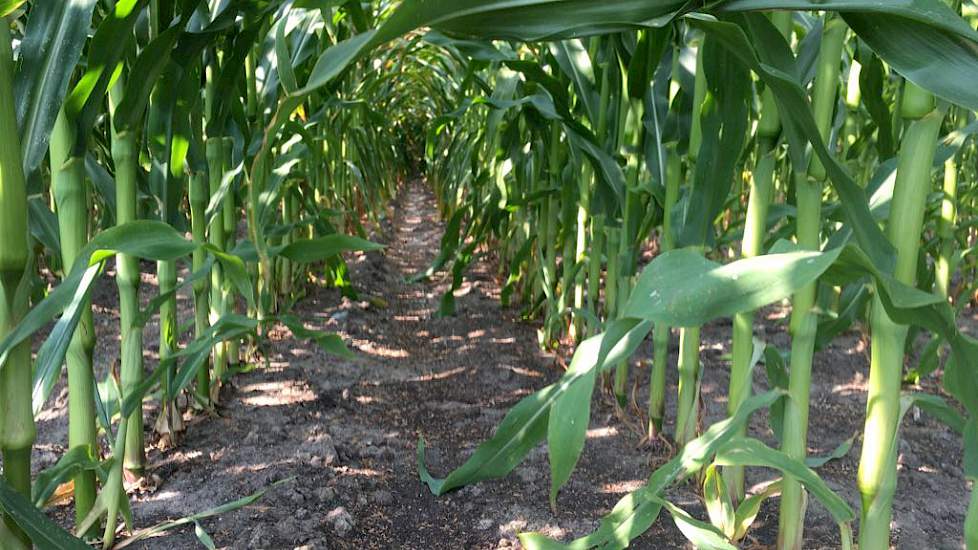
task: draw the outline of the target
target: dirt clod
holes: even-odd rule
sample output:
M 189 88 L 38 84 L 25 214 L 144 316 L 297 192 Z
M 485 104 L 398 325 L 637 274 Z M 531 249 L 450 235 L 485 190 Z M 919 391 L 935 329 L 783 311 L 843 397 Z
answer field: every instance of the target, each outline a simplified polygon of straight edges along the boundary
M 345 537 L 353 528 L 353 519 L 349 512 L 343 507 L 337 507 L 329 512 L 326 517 L 327 522 L 329 522 L 334 533 L 341 537 Z

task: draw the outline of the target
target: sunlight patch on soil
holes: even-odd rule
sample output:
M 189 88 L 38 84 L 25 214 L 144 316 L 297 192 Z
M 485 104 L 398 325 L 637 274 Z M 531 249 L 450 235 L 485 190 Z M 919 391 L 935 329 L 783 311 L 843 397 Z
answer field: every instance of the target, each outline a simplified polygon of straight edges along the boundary
M 165 490 L 154 493 L 145 500 L 152 501 L 163 501 L 170 500 L 181 497 L 182 493 L 175 491 Z
M 606 483 L 602 485 L 599 491 L 605 494 L 626 494 L 636 491 L 644 486 L 647 482 L 647 480 L 641 479 L 633 479 L 635 480 L 622 481 Z
M 418 315 L 394 315 L 393 318 L 395 321 L 402 322 L 420 322 L 422 318 Z
M 410 355 L 405 349 L 392 348 L 381 345 L 371 340 L 357 339 L 353 339 L 352 342 L 361 351 L 373 355 L 386 358 L 396 358 L 398 359 L 410 357 Z
M 384 476 L 379 470 L 368 468 L 344 467 L 340 467 L 336 469 L 338 474 L 344 476 L 350 476 L 374 478 L 379 478 Z
M 587 439 L 599 438 L 614 437 L 618 435 L 619 431 L 613 426 L 608 426 L 606 427 L 589 429 L 587 432 Z
M 293 380 L 284 380 L 251 384 L 243 387 L 242 391 L 246 393 L 253 393 L 262 392 L 262 395 L 244 397 L 242 401 L 249 405 L 260 407 L 289 405 L 315 401 L 318 397 L 300 382 Z
M 464 367 L 459 367 L 451 370 L 438 373 L 431 373 L 417 377 L 409 378 L 407 382 L 426 382 L 445 379 L 465 372 L 468 368 Z
M 862 373 L 856 373 L 852 379 L 848 383 L 834 385 L 831 393 L 843 395 L 850 395 L 856 393 L 862 393 L 866 391 L 866 381 Z
M 56 408 L 44 408 L 35 418 L 35 422 L 45 422 L 55 420 L 64 417 L 68 409 L 64 407 L 58 407 Z
M 508 366 L 502 366 L 505 368 L 515 373 L 526 377 L 533 378 L 539 378 L 543 376 L 542 372 L 534 371 L 522 367 Z

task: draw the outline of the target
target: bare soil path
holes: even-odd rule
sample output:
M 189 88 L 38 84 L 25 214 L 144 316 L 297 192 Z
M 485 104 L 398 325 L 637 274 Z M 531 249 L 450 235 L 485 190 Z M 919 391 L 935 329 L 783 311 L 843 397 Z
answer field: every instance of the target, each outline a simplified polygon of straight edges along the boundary
M 183 516 L 250 494 L 278 480 L 294 477 L 253 506 L 201 523 L 219 547 L 239 549 L 427 548 L 442 549 L 515 547 L 517 532 L 535 529 L 564 538 L 586 534 L 622 495 L 641 486 L 653 467 L 668 459 L 666 448 L 640 448 L 638 434 L 617 416 L 605 395 L 596 397 L 588 443 L 575 475 L 560 496 L 556 514 L 548 506 L 549 469 L 544 448 L 539 448 L 507 479 L 485 482 L 436 499 L 418 479 L 414 452 L 419 436 L 427 438 L 429 466 L 438 476 L 461 464 L 519 398 L 557 379 L 561 370 L 537 350 L 534 326 L 519 321 L 517 311 L 500 309 L 494 273 L 488 262 L 477 262 L 458 295 L 456 317 L 439 318 L 435 315 L 445 282 L 407 283 L 405 278 L 425 269 L 436 256 L 442 231 L 431 193 L 420 183 L 406 185 L 378 239 L 388 245 L 385 251 L 357 256 L 349 264 L 362 301 L 344 300 L 336 290 L 312 287 L 294 311 L 312 328 L 340 332 L 363 359 L 352 363 L 327 356 L 311 342 L 295 341 L 285 329 L 270 335 L 269 366 L 236 377 L 225 391 L 220 416 L 194 419 L 178 449 L 150 454 L 154 472 L 162 482 L 151 492 L 136 496 L 133 507 L 139 527 Z M 956 435 L 925 417 L 908 420 L 901 449 L 901 475 L 894 527 L 898 548 L 960 548 L 963 517 L 968 494 L 961 469 L 961 448 Z M 816 358 L 811 431 L 812 453 L 823 454 L 862 429 L 867 362 L 856 335 L 850 333 Z M 725 408 L 729 322 L 704 329 L 704 400 L 708 423 L 721 418 Z M 847 457 L 824 466 L 819 473 L 859 511 L 855 480 L 859 444 Z M 41 424 L 40 467 L 55 460 L 65 425 L 63 395 Z M 838 533 L 826 511 L 814 503 L 809 506 L 806 548 L 838 548 Z M 634 548 L 684 548 L 688 545 L 668 518 L 662 517 Z M 750 545 L 768 548 L 776 539 L 776 507 L 771 502 L 762 509 Z M 134 547 L 178 549 L 200 548 L 190 527 Z M 773 310 L 764 324 L 766 339 L 787 346 L 783 315 Z M 703 518 L 694 486 L 672 492 L 673 501 Z M 103 292 L 98 330 L 112 343 L 111 292 Z M 645 345 L 633 371 L 645 388 L 649 350 Z M 751 431 L 772 442 L 766 419 L 759 414 Z M 748 481 L 754 484 L 773 477 L 770 472 L 755 472 Z M 755 389 L 767 387 L 763 372 L 757 372 Z M 675 394 L 674 375 L 670 373 L 670 395 Z

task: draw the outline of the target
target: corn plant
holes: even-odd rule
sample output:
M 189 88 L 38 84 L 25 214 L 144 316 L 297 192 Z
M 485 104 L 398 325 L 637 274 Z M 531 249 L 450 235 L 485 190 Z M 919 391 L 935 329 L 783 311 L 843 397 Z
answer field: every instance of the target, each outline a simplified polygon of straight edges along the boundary
M 350 356 L 339 336 L 309 331 L 282 306 L 274 314 L 257 306 L 248 269 L 256 246 L 235 247 L 226 234 L 237 232 L 242 166 L 253 156 L 268 115 L 258 101 L 267 105 L 305 73 L 314 49 L 327 47 L 314 34 L 322 28 L 322 12 L 279 3 L 264 6 L 123 1 L 100 7 L 94 2 L 5 5 L 1 52 L 4 124 L 9 136 L 1 165 L 5 231 L 15 236 L 3 253 L 3 328 L 0 361 L 4 397 L 3 422 L 2 547 L 81 547 L 82 543 L 39 515 L 32 503 L 43 505 L 61 480 L 74 477 L 77 534 L 99 537 L 105 548 L 114 545 L 118 517 L 131 518 L 123 481 L 145 473 L 142 403 L 158 384 L 164 405 L 156 428 L 176 444 L 183 412 L 177 408 L 177 395 L 191 390 L 205 407 L 213 402 L 239 351 L 226 343 L 260 335 L 269 323 L 282 323 L 337 355 Z M 274 289 L 292 297 L 291 284 L 322 265 L 343 285 L 341 252 L 379 248 L 368 241 L 339 233 L 350 224 L 318 215 L 327 200 L 342 219 L 366 200 L 373 207 L 392 196 L 389 188 L 350 188 L 328 200 L 333 188 L 319 174 L 329 108 L 312 120 L 298 116 L 274 147 L 291 157 L 269 177 L 283 192 L 255 207 L 266 232 L 289 235 L 267 252 L 284 266 Z M 33 418 L 47 400 L 67 360 L 71 426 L 68 453 L 32 487 L 29 460 L 34 435 Z M 120 370 L 94 374 L 90 355 L 94 344 L 88 293 L 113 256 L 121 300 Z M 181 348 L 175 321 L 174 295 L 185 286 L 195 289 L 197 331 Z M 47 254 L 63 274 L 61 283 L 33 303 L 36 263 Z M 161 360 L 144 366 L 142 338 L 146 322 L 159 311 L 161 322 Z M 160 294 L 146 305 L 139 302 L 140 260 L 157 261 Z M 268 59 L 259 39 L 271 33 L 279 64 L 265 72 L 264 95 L 259 98 L 253 59 Z M 391 155 L 371 174 L 376 182 L 401 178 L 400 159 Z M 32 366 L 29 336 L 60 315 Z M 356 146 L 393 150 L 379 123 Z M 238 298 L 265 315 L 261 321 L 233 313 Z M 28 203 L 28 177 L 51 182 L 32 197 Z M 101 457 L 98 439 L 104 436 L 112 453 Z M 249 105 L 244 117 L 232 116 L 235 106 Z M 186 276 L 180 277 L 179 265 L 192 256 Z M 107 376 L 96 395 L 95 374 Z M 75 63 L 86 56 L 86 69 L 75 71 Z M 316 96 L 306 108 L 329 103 Z M 268 305 L 270 287 L 258 284 Z M 55 219 L 55 235 L 43 224 Z M 134 32 L 140 24 L 148 24 L 147 33 Z M 89 41 L 87 30 L 92 23 L 96 31 Z M 298 15 L 305 25 L 292 26 Z M 309 187 L 317 175 L 319 188 Z
M 869 394 L 858 480 L 860 548 L 888 548 L 900 422 L 911 406 L 930 412 L 963 434 L 967 479 L 975 481 L 978 345 L 955 321 L 975 294 L 975 111 L 978 107 L 978 37 L 958 4 L 932 0 L 727 0 L 701 3 L 676 0 L 440 0 L 389 2 L 82 0 L 59 2 L 0 1 L 0 217 L 0 448 L 2 460 L 0 547 L 85 547 L 36 509 L 62 480 L 74 480 L 75 534 L 113 546 L 120 517 L 131 518 L 124 482 L 146 474 L 144 403 L 158 387 L 161 412 L 153 427 L 167 445 L 178 445 L 184 414 L 213 411 L 238 363 L 260 360 L 264 334 L 276 323 L 340 356 L 351 356 L 339 335 L 313 332 L 288 311 L 314 279 L 356 296 L 342 252 L 380 248 L 365 238 L 384 216 L 401 183 L 422 166 L 447 225 L 437 259 L 415 279 L 451 273 L 438 313 L 451 316 L 467 268 L 486 254 L 499 261 L 503 303 L 520 307 L 546 349 L 574 351 L 561 379 L 520 401 L 466 463 L 439 479 L 426 470 L 423 440 L 417 449 L 420 478 L 436 494 L 507 474 L 542 440 L 548 443 L 553 508 L 584 450 L 594 388 L 608 382 L 621 415 L 628 415 L 630 385 L 640 383 L 628 360 L 652 336 L 647 423 L 648 437 L 659 438 L 671 418 L 676 454 L 572 547 L 627 546 L 666 511 L 696 545 L 727 549 L 744 538 L 761 502 L 780 492 L 779 548 L 800 548 L 809 495 L 823 504 L 839 527 L 841 547 L 851 547 L 856 512 L 820 479 L 806 450 L 814 354 L 851 326 L 868 326 L 871 343 Z M 700 407 L 700 327 L 721 317 L 734 319 L 727 418 L 704 428 Z M 31 480 L 34 421 L 60 376 L 67 365 L 70 421 L 69 451 L 56 466 Z M 95 373 L 90 290 L 112 263 L 120 304 L 119 369 Z M 781 351 L 756 338 L 755 313 L 773 304 L 790 304 L 791 349 Z M 667 499 L 668 487 L 699 477 L 709 518 L 697 519 Z M 902 382 L 938 373 L 958 408 L 940 397 L 903 392 Z M 678 331 L 677 410 L 665 411 L 669 346 Z M 756 495 L 744 492 L 744 468 L 772 468 L 782 476 Z M 767 408 L 779 450 L 748 434 L 750 415 Z M 193 334 L 180 334 L 175 295 L 184 288 L 193 293 Z M 143 358 L 144 327 L 154 315 L 159 319 L 160 360 Z M 157 296 L 141 304 L 142 261 L 156 262 Z M 970 506 L 964 531 L 968 548 L 978 548 L 978 505 Z M 908 350 L 924 332 L 930 337 L 918 364 L 903 373 Z M 61 282 L 39 293 L 38 266 L 54 267 Z M 773 384 L 754 395 L 753 371 L 762 360 Z M 33 359 L 29 338 L 55 318 L 52 330 Z M 537 533 L 520 537 L 530 549 L 560 546 Z M 195 410 L 180 410 L 186 392 Z

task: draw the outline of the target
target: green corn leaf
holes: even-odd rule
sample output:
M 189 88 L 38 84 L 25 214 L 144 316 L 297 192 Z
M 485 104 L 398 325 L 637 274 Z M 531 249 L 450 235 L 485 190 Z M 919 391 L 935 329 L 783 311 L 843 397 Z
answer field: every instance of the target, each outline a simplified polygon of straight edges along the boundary
M 174 378 L 172 382 L 168 399 L 175 399 L 179 393 L 193 381 L 197 371 L 205 365 L 214 346 L 220 342 L 240 338 L 255 331 L 261 325 L 259 321 L 240 315 L 225 315 L 212 325 L 184 348 L 167 357 L 161 364 L 178 365 Z
M 859 434 L 854 434 L 853 436 L 839 444 L 831 453 L 825 456 L 817 457 L 806 457 L 805 463 L 809 468 L 816 469 L 826 464 L 831 461 L 839 459 L 847 455 L 851 449 L 858 435 Z
M 313 239 L 301 240 L 283 247 L 272 249 L 272 256 L 281 256 L 300 263 L 313 263 L 326 260 L 337 256 L 345 252 L 358 251 L 374 251 L 384 249 L 384 245 L 368 241 L 362 238 L 338 234 Z
M 214 220 L 214 218 L 222 212 L 224 200 L 228 193 L 231 192 L 231 188 L 235 180 L 242 174 L 244 167 L 244 162 L 242 161 L 229 171 L 225 172 L 222 177 L 220 185 L 217 191 L 211 195 L 206 211 L 205 218 L 208 225 Z
M 145 328 L 146 325 L 159 310 L 163 304 L 168 302 L 175 298 L 179 291 L 184 288 L 190 287 L 199 281 L 208 279 L 214 264 L 213 258 L 207 258 L 202 266 L 196 271 L 181 280 L 172 288 L 153 297 L 145 307 L 141 309 L 132 321 L 134 326 L 140 328 Z M 186 328 L 182 327 L 178 328 L 177 334 L 182 334 L 194 323 L 190 322 Z
M 864 190 L 856 184 L 827 148 L 817 128 L 807 94 L 795 76 L 798 72 L 792 53 L 783 37 L 766 17 L 749 14 L 738 24 L 707 19 L 689 19 L 690 23 L 703 29 L 726 46 L 732 57 L 744 64 L 757 74 L 771 90 L 777 104 L 784 132 L 789 142 L 789 151 L 796 166 L 809 166 L 804 153 L 809 142 L 825 169 L 840 199 L 840 203 L 860 245 L 883 271 L 891 271 L 895 261 L 893 247 L 872 218 Z M 752 34 L 748 39 L 747 31 Z
M 838 11 L 853 31 L 885 61 L 904 77 L 940 97 L 973 110 L 978 109 L 978 90 L 971 83 L 978 80 L 978 33 L 945 3 L 940 0 L 895 0 L 891 1 L 865 0 L 731 0 L 719 4 L 718 10 L 728 12 L 778 9 Z
M 727 538 L 733 538 L 736 531 L 735 511 L 725 482 L 719 469 L 714 465 L 706 467 L 703 485 L 703 500 L 711 523 L 718 528 Z
M 135 131 L 143 121 L 143 117 L 150 95 L 168 63 L 175 46 L 183 30 L 177 25 L 165 30 L 142 49 L 126 80 L 126 86 L 122 100 L 114 111 L 112 119 L 113 126 L 117 132 Z
M 675 524 L 682 533 L 697 549 L 708 550 L 737 550 L 736 546 L 730 543 L 724 535 L 714 526 L 696 519 L 680 508 L 665 500 L 655 497 L 672 516 Z
M 150 375 L 146 376 L 136 385 L 129 389 L 119 406 L 120 415 L 124 417 L 129 417 L 138 408 L 142 406 L 145 396 L 159 381 L 162 377 L 164 369 L 158 366 Z M 117 388 L 116 394 L 119 395 L 119 389 Z M 171 364 L 167 361 L 166 366 Z M 114 377 L 112 382 L 116 383 Z
M 199 245 L 187 240 L 173 227 L 162 222 L 149 220 L 139 220 L 105 230 L 94 237 L 79 256 L 83 258 L 90 258 L 89 265 L 118 253 L 149 260 L 162 261 L 172 261 L 191 255 Z
M 199 245 L 185 239 L 169 225 L 155 221 L 136 221 L 104 231 L 94 237 L 79 255 L 78 260 L 63 281 L 25 316 L 13 331 L 0 342 L 0 369 L 5 364 L 7 355 L 13 347 L 27 339 L 68 308 L 76 304 L 61 329 L 51 334 L 57 339 L 51 345 L 50 359 L 52 363 L 44 368 L 58 368 L 63 360 L 70 337 L 80 317 L 80 304 L 94 282 L 98 264 L 117 253 L 122 253 L 141 258 L 160 261 L 171 261 L 191 254 Z
M 440 495 L 465 485 L 488 479 L 505 476 L 524 458 L 528 452 L 547 436 L 551 406 L 564 394 L 583 382 L 587 374 L 598 370 L 630 356 L 651 328 L 651 324 L 634 319 L 624 319 L 612 323 L 607 332 L 595 336 L 585 341 L 575 353 L 575 360 L 580 366 L 573 372 L 567 372 L 561 380 L 523 399 L 509 411 L 491 439 L 479 446 L 474 455 L 461 466 L 442 479 L 436 479 L 429 473 L 424 460 L 424 440 L 419 441 L 417 456 L 419 474 L 433 494 Z M 572 468 L 578 459 L 574 456 L 561 460 L 562 469 Z M 587 421 L 578 421 L 574 430 L 587 430 Z M 560 452 L 571 449 L 558 448 L 554 450 Z M 557 437 L 566 436 L 562 431 Z M 573 432 L 566 437 L 575 437 Z
M 876 146 L 880 157 L 886 159 L 894 157 L 897 151 L 893 138 L 892 117 L 889 106 L 883 98 L 884 84 L 887 76 L 882 61 L 868 47 L 864 47 L 860 44 L 856 51 L 856 59 L 862 66 L 859 78 L 859 84 L 864 104 L 872 119 L 879 129 Z
M 904 380 L 913 384 L 918 384 L 921 379 L 931 374 L 940 367 L 941 353 L 945 343 L 942 337 L 930 337 L 927 343 L 919 353 L 919 358 L 916 366 L 909 371 L 904 377 Z
M 846 283 L 857 278 L 867 276 L 872 278 L 879 297 L 888 315 L 899 324 L 920 326 L 944 338 L 950 346 L 951 355 L 946 366 L 943 381 L 946 390 L 968 409 L 970 415 L 978 416 L 978 342 L 961 331 L 955 323 L 956 312 L 947 301 L 937 294 L 926 292 L 904 284 L 879 269 L 862 249 L 854 246 L 846 246 L 838 262 L 826 275 L 828 280 Z
M 769 387 L 781 389 L 787 391 L 789 384 L 785 355 L 776 347 L 772 345 L 767 345 L 764 351 L 765 370 Z M 777 440 L 782 441 L 784 412 L 787 400 L 786 396 L 771 405 L 769 413 L 769 424 Z
M 100 273 L 100 265 L 89 266 L 85 272 L 62 316 L 56 323 L 50 334 L 39 349 L 35 362 L 33 381 L 33 409 L 35 416 L 41 412 L 62 372 L 61 366 L 72 337 L 81 317 L 83 306 L 97 275 Z M 209 278 L 213 259 L 209 258 L 201 269 L 187 277 L 173 289 L 155 296 L 133 321 L 136 326 L 143 327 L 164 303 L 172 299 L 179 290 L 193 284 L 197 280 Z M 69 278 L 62 283 L 72 283 Z
M 855 514 L 844 500 L 833 492 L 815 472 L 800 462 L 792 459 L 780 451 L 772 449 L 759 440 L 745 437 L 734 437 L 717 450 L 716 463 L 723 466 L 750 466 L 774 468 L 799 480 L 819 502 L 823 504 L 838 524 L 846 523 L 855 519 Z
M 115 184 L 114 179 L 90 152 L 85 155 L 85 169 L 87 177 L 91 181 L 93 190 L 101 200 L 107 211 L 107 218 L 104 223 L 108 226 L 115 225 L 116 221 L 116 207 Z
M 606 213 L 613 213 L 611 207 L 625 194 L 626 184 L 624 173 L 617 161 L 600 146 L 597 138 L 578 124 L 573 124 L 565 121 L 565 131 L 575 151 L 581 153 L 592 166 L 595 173 L 603 185 L 598 188 L 596 198 L 606 196 L 604 209 Z
M 547 430 L 547 440 L 551 473 L 550 504 L 555 509 L 557 493 L 570 477 L 579 459 L 585 444 L 588 427 L 590 423 L 591 399 L 597 374 L 603 365 L 614 364 L 618 361 L 609 361 L 608 357 L 617 357 L 627 359 L 647 335 L 648 328 L 634 330 L 648 323 L 637 323 L 633 320 L 610 322 L 605 333 L 586 340 L 577 348 L 564 378 L 569 381 L 565 390 L 557 395 L 550 409 Z
M 821 349 L 827 346 L 833 339 L 847 330 L 863 315 L 869 302 L 870 294 L 868 286 L 857 282 L 849 285 L 844 288 L 839 300 L 838 314 L 833 318 L 819 319 L 816 340 L 816 349 Z
M 749 496 L 742 501 L 737 508 L 735 515 L 735 522 L 736 526 L 735 533 L 733 538 L 735 541 L 740 540 L 745 536 L 760 510 L 763 501 L 781 492 L 783 481 L 780 479 L 768 485 L 760 492 Z
M 710 261 L 694 250 L 683 249 L 666 252 L 657 258 L 642 272 L 622 315 L 663 323 L 670 326 L 700 326 L 715 318 L 728 317 L 740 312 L 754 310 L 789 296 L 798 289 L 814 281 L 826 271 L 840 255 L 841 249 L 819 252 L 792 251 L 795 246 L 783 241 L 774 246 L 769 254 L 721 265 Z
M 51 255 L 55 257 L 60 257 L 61 251 L 60 237 L 57 217 L 51 210 L 42 197 L 30 197 L 28 205 L 29 211 L 28 221 L 30 226 L 30 231 L 32 236 L 44 245 Z
M 309 329 L 304 326 L 301 320 L 294 316 L 290 315 L 282 315 L 276 319 L 290 329 L 296 339 L 312 339 L 324 351 L 332 355 L 346 359 L 354 359 L 358 356 L 351 352 L 340 335 L 333 333 L 328 333 Z
M 275 27 L 275 37 L 274 48 L 276 56 L 278 76 L 284 91 L 286 94 L 295 92 L 298 88 L 295 73 L 292 64 L 292 58 L 286 36 L 286 27 L 289 22 L 289 16 L 282 17 Z
M 6 479 L 0 477 L 0 508 L 9 517 L 28 535 L 35 546 L 41 550 L 92 550 L 86 543 L 68 533 L 39 510 L 26 498 L 12 488 Z
M 35 417 L 40 413 L 62 371 L 62 367 L 69 344 L 82 315 L 92 286 L 101 270 L 99 265 L 86 268 L 63 314 L 38 352 L 33 375 L 33 409 Z M 72 283 L 67 278 L 64 282 Z
M 194 524 L 194 529 L 195 535 L 200 542 L 209 550 L 216 550 L 216 546 L 212 539 L 209 535 L 204 529 L 200 523 L 195 521 Z
M 551 485 L 549 498 L 552 509 L 556 509 L 556 501 L 559 490 L 569 479 L 585 445 L 591 410 L 591 399 L 597 374 L 593 369 L 581 376 L 581 382 L 575 385 L 553 403 L 548 422 L 548 448 L 551 473 Z
M 564 545 L 555 542 L 540 534 L 534 533 L 520 534 L 520 540 L 529 548 L 569 548 L 580 550 L 606 545 L 616 548 L 628 547 L 629 542 L 646 531 L 656 519 L 663 505 L 661 497 L 663 491 L 673 484 L 695 474 L 707 465 L 719 449 L 729 441 L 737 436 L 738 430 L 745 425 L 754 411 L 768 407 L 785 394 L 784 390 L 771 390 L 765 393 L 753 396 L 744 402 L 732 416 L 709 427 L 706 432 L 686 445 L 678 455 L 653 473 L 646 485 L 620 499 L 610 513 L 603 518 L 597 531 Z
M 65 101 L 65 110 L 70 120 L 74 120 L 77 126 L 75 152 L 83 156 L 85 149 L 85 139 L 94 125 L 101 110 L 106 92 L 121 68 L 119 64 L 127 48 L 132 43 L 132 30 L 138 16 L 149 0 L 120 0 L 99 25 L 89 45 L 86 70 Z
M 27 1 L 25 0 L 2 0 L 0 3 L 0 17 L 5 17 L 9 15 L 18 9 L 22 5 Z
M 244 72 L 245 59 L 248 53 L 254 46 L 260 34 L 265 27 L 265 23 L 271 14 L 271 8 L 277 7 L 278 3 L 272 2 L 267 4 L 267 9 L 252 21 L 249 17 L 248 23 L 243 30 L 235 35 L 233 44 L 229 55 L 225 58 L 216 86 L 214 111 L 208 116 L 206 131 L 208 135 L 218 135 L 222 134 L 228 118 L 232 111 L 237 95 L 235 88 L 239 83 Z M 199 48 L 202 49 L 208 45 L 208 41 L 201 41 Z M 228 9 L 232 17 L 235 10 Z M 189 59 L 195 59 L 194 54 L 190 54 Z
M 539 40 L 576 37 L 666 24 L 689 3 L 683 0 L 622 0 L 597 4 L 588 0 L 520 0 L 514 1 L 492 0 L 439 0 L 420 3 L 403 4 L 377 29 L 359 34 L 330 48 L 318 59 L 306 84 L 294 93 L 301 95 L 307 94 L 329 83 L 352 63 L 371 49 L 420 27 L 429 26 L 448 33 L 489 38 L 498 38 L 535 41 Z
M 902 398 L 910 404 L 907 406 L 915 406 L 926 413 L 942 422 L 956 432 L 960 434 L 967 434 L 967 424 L 970 420 L 966 421 L 956 409 L 951 406 L 942 398 L 936 395 L 920 393 L 911 393 Z
M 470 59 L 478 61 L 505 61 L 513 59 L 512 53 L 502 51 L 491 42 L 487 41 L 470 40 L 458 39 L 449 37 L 437 31 L 432 30 L 424 34 L 422 39 L 427 43 L 455 50 L 458 54 Z
M 714 318 L 755 309 L 786 296 L 817 278 L 829 268 L 841 252 L 783 252 L 792 246 L 783 242 L 772 249 L 772 254 L 720 266 L 689 250 L 672 251 L 658 258 L 643 272 L 623 315 L 675 326 L 692 326 L 702 324 Z M 467 463 L 443 480 L 433 479 L 424 466 L 424 445 L 419 443 L 419 468 L 422 478 L 437 495 L 462 485 L 507 474 L 542 435 L 547 415 L 553 412 L 551 406 L 576 384 L 593 384 L 592 378 L 582 378 L 582 374 L 593 372 L 600 350 L 605 344 L 595 343 L 581 346 L 574 355 L 581 354 L 584 368 L 567 374 L 564 382 L 547 388 L 525 399 L 512 409 L 491 440 L 483 445 Z M 549 423 L 551 453 L 558 453 L 551 461 L 553 480 L 551 491 L 552 501 L 578 459 L 582 445 L 581 432 L 586 429 L 586 419 L 578 409 L 573 416 Z M 597 337 L 599 341 L 615 330 L 610 326 L 608 332 Z M 560 407 L 561 411 L 574 410 L 569 405 Z
M 232 287 L 243 297 L 250 308 L 254 308 L 255 303 L 254 288 L 246 267 L 244 259 L 234 254 L 222 251 L 213 245 L 205 244 L 204 247 L 222 267 L 224 276 L 230 282 Z
M 444 2 L 419 14 L 427 18 L 431 26 L 448 32 L 492 38 L 537 41 L 596 35 L 665 25 L 689 3 L 673 0 L 622 0 L 598 4 L 584 0 L 521 0 L 517 1 L 493 0 L 466 0 L 458 2 Z
M 682 214 L 674 231 L 677 236 L 677 247 L 712 245 L 714 219 L 723 210 L 733 184 L 737 164 L 747 139 L 749 104 L 751 89 L 749 72 L 733 60 L 733 55 L 718 41 L 708 35 L 703 45 L 703 71 L 707 81 L 708 92 L 701 111 L 702 139 L 697 155 L 691 190 L 678 207 Z
M 14 91 L 17 117 L 20 134 L 24 172 L 28 176 L 39 167 L 47 151 L 49 138 L 69 84 L 70 79 L 85 44 L 96 0 L 72 0 L 52 2 L 35 2 L 31 9 L 20 50 L 19 70 L 14 78 Z M 8 0 L 7 7 L 0 6 L 0 13 L 7 14 L 11 4 Z M 14 8 L 20 2 L 12 2 Z
M 96 470 L 100 467 L 93 454 L 92 450 L 84 446 L 78 446 L 71 449 L 62 456 L 55 465 L 43 471 L 36 476 L 32 488 L 32 499 L 35 507 L 42 508 L 59 486 L 81 471 Z
M 596 89 L 595 74 L 589 54 L 581 40 L 572 39 L 550 43 L 550 51 L 556 60 L 562 72 L 570 78 L 577 96 L 583 105 L 585 113 L 593 128 L 598 122 L 599 98 Z

